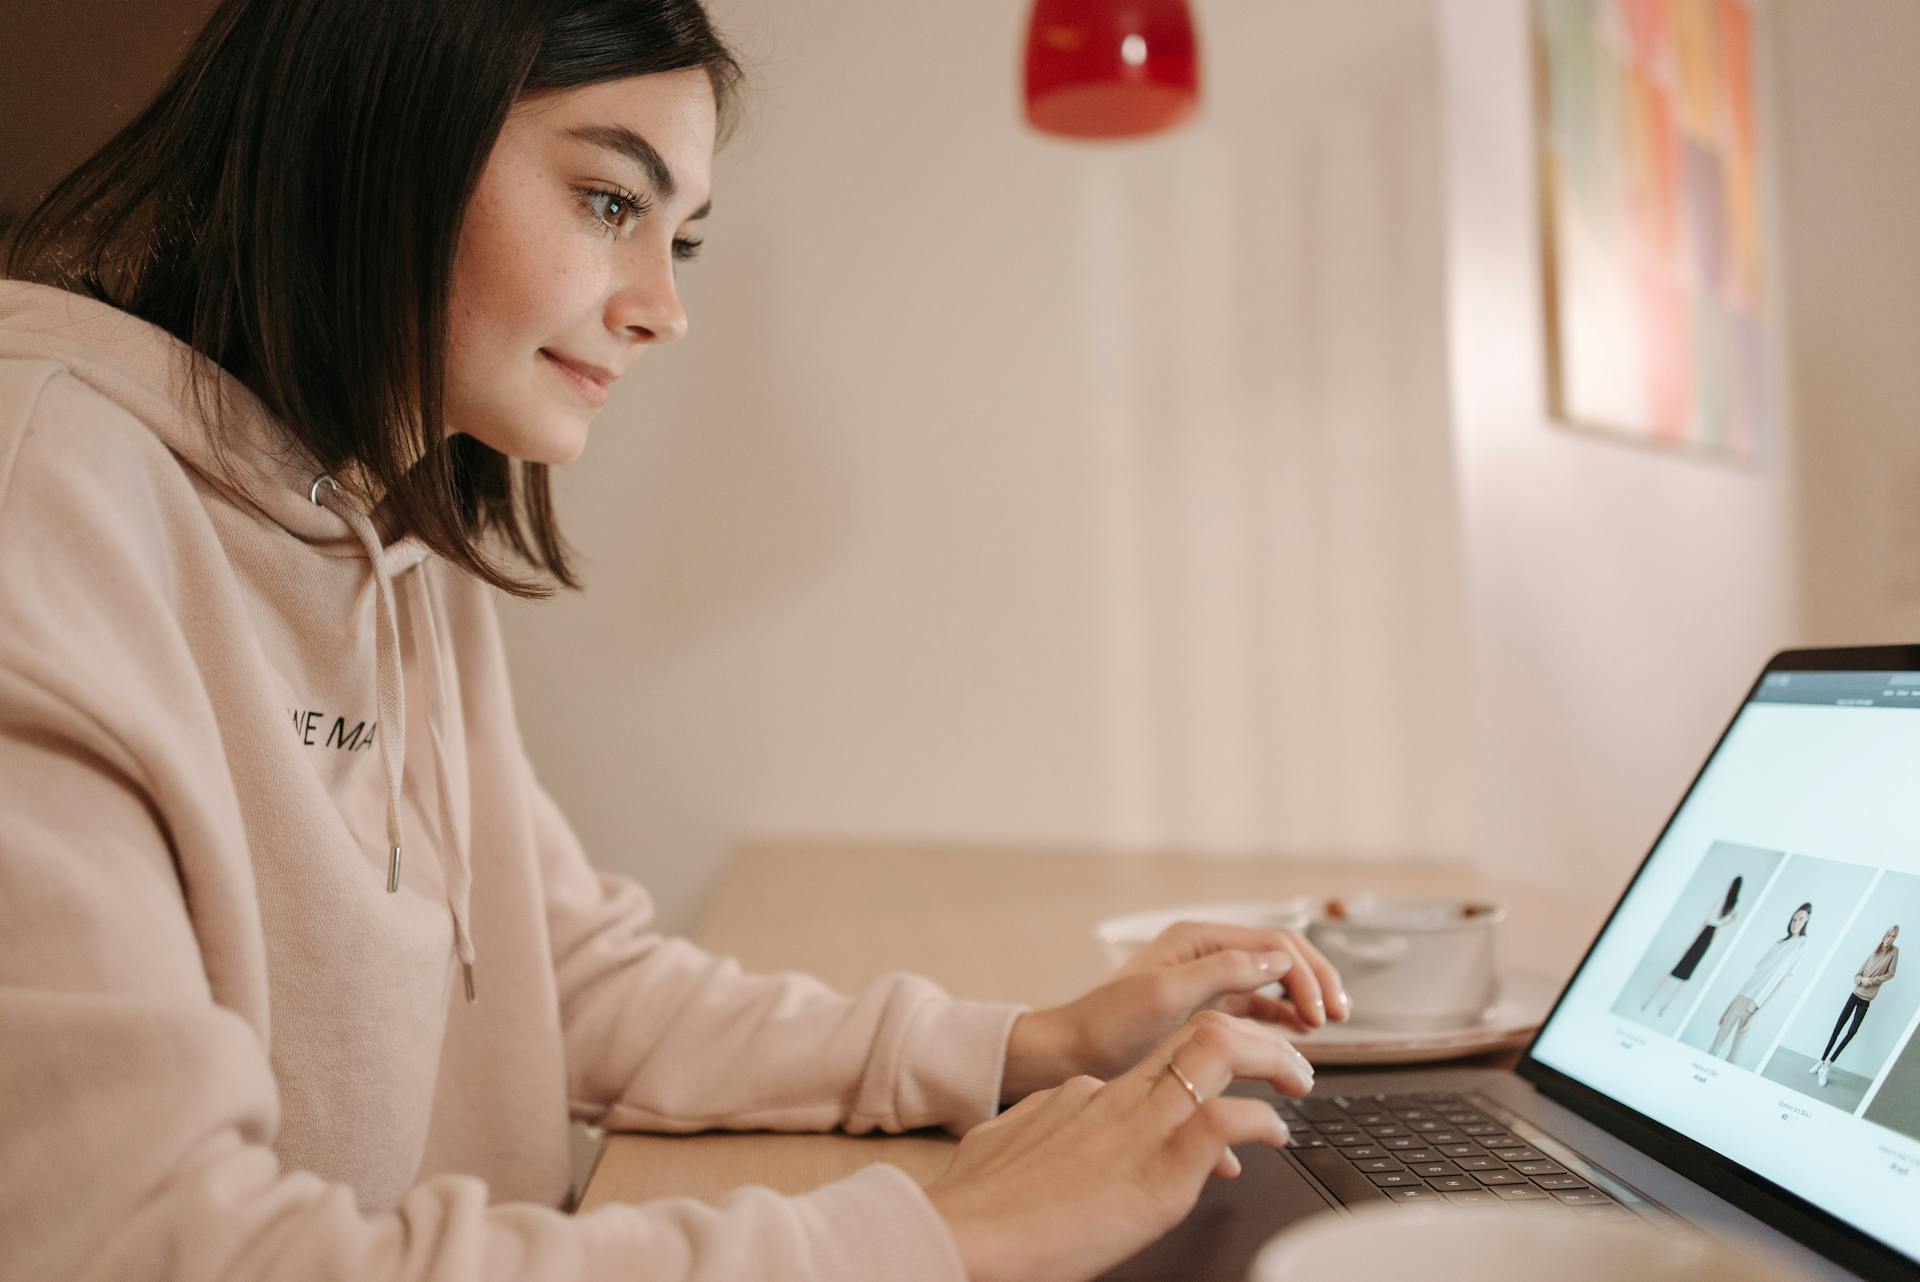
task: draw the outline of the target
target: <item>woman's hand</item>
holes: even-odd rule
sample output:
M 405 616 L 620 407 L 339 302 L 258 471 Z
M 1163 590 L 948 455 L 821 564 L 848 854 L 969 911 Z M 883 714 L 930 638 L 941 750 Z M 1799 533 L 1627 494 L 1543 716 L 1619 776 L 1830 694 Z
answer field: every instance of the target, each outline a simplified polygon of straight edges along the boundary
M 1080 1073 L 1109 1079 L 1138 1061 L 1150 1046 L 1184 1024 L 1196 1011 L 1208 1009 L 1305 1032 L 1348 1016 L 1350 1008 L 1336 970 L 1316 948 L 1296 932 L 1181 921 L 1165 929 L 1104 984 L 1068 1005 L 1023 1014 L 1016 1022 L 1009 1040 L 1001 1099 L 1010 1103 Z M 1278 1000 L 1255 991 L 1278 980 L 1285 997 Z
M 926 1192 L 952 1232 L 971 1282 L 1075 1282 L 1096 1276 L 1167 1232 L 1191 1210 L 1210 1172 L 1231 1179 L 1241 1170 L 1231 1145 L 1257 1141 L 1278 1148 L 1286 1142 L 1286 1128 L 1268 1102 L 1219 1094 L 1237 1077 L 1265 1079 L 1285 1095 L 1303 1096 L 1311 1089 L 1311 1068 L 1280 1034 L 1253 1021 L 1206 1009 L 1159 1042 L 1141 1062 L 1109 1083 L 1084 1075 L 1028 1096 L 1012 1109 L 966 1133 L 948 1170 Z M 1201 1096 L 1199 1105 L 1167 1065 L 1171 1058 Z

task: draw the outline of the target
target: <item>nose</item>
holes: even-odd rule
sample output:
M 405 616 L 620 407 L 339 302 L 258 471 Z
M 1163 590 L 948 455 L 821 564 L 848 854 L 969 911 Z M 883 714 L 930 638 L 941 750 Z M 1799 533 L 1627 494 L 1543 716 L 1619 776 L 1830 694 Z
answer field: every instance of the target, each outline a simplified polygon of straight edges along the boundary
M 607 323 L 610 329 L 636 343 L 655 343 L 675 341 L 685 336 L 689 326 L 688 317 L 679 299 L 669 251 L 667 258 L 637 266 L 636 271 L 616 289 L 608 303 Z

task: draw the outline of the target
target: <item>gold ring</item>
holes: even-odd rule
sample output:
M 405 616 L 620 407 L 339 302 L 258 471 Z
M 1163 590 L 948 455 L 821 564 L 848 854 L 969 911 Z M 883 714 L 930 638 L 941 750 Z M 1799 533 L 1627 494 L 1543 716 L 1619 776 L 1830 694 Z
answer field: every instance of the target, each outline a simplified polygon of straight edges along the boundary
M 1179 1069 L 1170 1057 L 1165 1066 L 1176 1078 L 1198 1106 L 1203 1104 L 1203 1098 L 1193 1082 Z

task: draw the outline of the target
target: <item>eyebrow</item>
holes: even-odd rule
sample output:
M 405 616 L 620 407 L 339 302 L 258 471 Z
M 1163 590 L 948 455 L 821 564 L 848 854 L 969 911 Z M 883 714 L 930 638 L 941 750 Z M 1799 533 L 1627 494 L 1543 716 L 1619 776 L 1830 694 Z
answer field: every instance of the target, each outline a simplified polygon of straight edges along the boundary
M 623 125 L 577 125 L 565 131 L 565 135 L 611 151 L 639 166 L 665 200 L 671 201 L 677 192 L 677 182 L 671 170 L 655 148 L 640 134 Z M 687 217 L 689 221 L 706 217 L 711 213 L 712 203 L 710 199 Z

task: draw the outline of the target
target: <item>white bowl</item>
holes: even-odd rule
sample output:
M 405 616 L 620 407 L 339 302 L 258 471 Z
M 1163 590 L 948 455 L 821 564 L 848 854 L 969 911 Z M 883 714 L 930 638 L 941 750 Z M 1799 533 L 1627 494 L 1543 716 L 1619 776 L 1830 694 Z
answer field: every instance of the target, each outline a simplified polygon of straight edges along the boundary
M 1317 903 L 1304 896 L 1277 901 L 1233 901 L 1175 906 L 1132 913 L 1103 920 L 1093 928 L 1104 947 L 1113 968 L 1124 966 L 1138 950 L 1170 926 L 1181 921 L 1204 922 L 1269 929 L 1305 930 Z
M 1444 897 L 1382 897 L 1362 895 L 1341 898 L 1338 917 L 1322 912 L 1312 922 L 1306 934 L 1340 972 L 1357 1024 L 1386 1028 L 1419 1029 L 1457 1028 L 1478 1022 L 1499 997 L 1500 938 L 1506 913 L 1500 907 L 1479 901 Z

